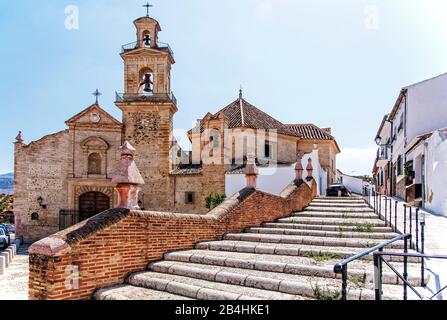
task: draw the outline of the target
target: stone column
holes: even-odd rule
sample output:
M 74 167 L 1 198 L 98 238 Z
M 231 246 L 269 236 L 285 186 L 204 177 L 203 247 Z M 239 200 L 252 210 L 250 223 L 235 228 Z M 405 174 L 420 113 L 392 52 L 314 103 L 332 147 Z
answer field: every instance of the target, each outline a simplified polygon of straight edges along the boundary
M 297 162 L 295 167 L 296 179 L 298 181 L 302 180 L 303 179 L 303 175 L 304 169 L 302 165 L 302 156 L 303 155 L 299 154 L 297 156 Z
M 115 189 L 118 194 L 118 202 L 115 208 L 126 208 L 132 210 L 139 210 L 138 199 L 138 195 L 141 189 L 140 186 L 145 184 L 144 180 L 141 175 L 134 161 L 135 150 L 127 141 L 120 147 L 121 157 L 115 169 L 115 173 L 112 182 L 116 185 Z
M 306 168 L 307 174 L 307 178 L 305 179 L 310 180 L 313 178 L 313 171 L 312 160 L 310 157 L 308 160 L 308 164 Z
M 255 158 L 254 154 L 249 154 L 248 156 L 247 163 L 245 168 L 246 184 L 246 188 L 255 189 L 256 189 L 256 185 L 258 173 L 258 170 L 256 166 Z

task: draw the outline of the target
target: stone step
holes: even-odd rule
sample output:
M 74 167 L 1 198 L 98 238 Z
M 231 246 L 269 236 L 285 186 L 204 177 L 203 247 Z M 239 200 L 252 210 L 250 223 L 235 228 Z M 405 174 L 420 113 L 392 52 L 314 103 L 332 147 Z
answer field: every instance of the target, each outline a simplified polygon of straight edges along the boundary
M 339 200 L 343 201 L 356 200 L 363 200 L 363 198 L 359 197 L 336 197 L 322 196 L 318 196 L 317 198 L 316 196 L 314 200 Z
M 361 201 L 355 200 L 344 201 L 336 200 L 314 200 L 308 205 L 332 205 L 336 206 L 345 205 L 365 205 L 365 202 L 360 200 Z
M 361 213 L 355 212 L 337 212 L 323 211 L 319 212 L 315 211 L 303 211 L 301 212 L 296 212 L 292 214 L 292 216 L 301 217 L 306 217 L 329 218 L 341 218 L 345 219 L 350 218 L 354 219 L 358 218 L 371 219 L 375 219 L 379 218 L 377 214 L 368 212 Z
M 318 202 L 313 202 L 307 207 L 321 207 L 328 208 L 326 207 L 333 208 L 341 208 L 339 207 L 348 208 L 368 208 L 368 207 L 364 202 L 346 203 L 340 203 L 334 202 L 336 203 Z
M 304 300 L 304 297 L 294 294 L 288 294 L 275 291 L 271 291 L 249 287 L 242 286 L 228 283 L 222 283 L 215 281 L 211 281 L 171 274 L 148 271 L 133 274 L 127 279 L 127 283 L 134 286 L 163 291 L 173 294 L 195 299 L 204 300 L 256 300 L 260 299 L 265 300 Z M 222 272 L 217 280 L 220 279 L 230 278 L 230 276 Z M 238 279 L 232 278 L 233 282 L 236 283 Z
M 338 207 L 329 207 L 313 206 L 309 206 L 304 209 L 305 212 L 309 212 L 313 211 L 320 212 L 329 212 L 336 213 L 334 212 L 347 213 L 363 213 L 361 212 L 369 213 L 373 213 L 375 212 L 371 209 L 367 207 L 356 208 Z
M 378 233 L 368 232 L 354 232 L 332 231 L 308 230 L 293 229 L 287 228 L 275 228 L 262 227 L 258 228 L 250 228 L 245 231 L 248 233 L 277 234 L 284 235 L 294 235 L 309 236 L 322 237 L 345 238 L 355 238 L 378 239 L 392 239 L 398 235 L 397 233 L 387 232 Z
M 244 288 L 252 288 L 264 290 L 271 292 L 277 292 L 289 295 L 304 297 L 313 299 L 317 298 L 314 290 L 317 285 L 322 288 L 328 288 L 331 292 L 340 293 L 341 282 L 339 279 L 281 273 L 276 271 L 263 271 L 242 269 L 238 268 L 214 266 L 208 266 L 204 270 L 203 265 L 180 262 L 164 261 L 155 263 L 149 266 L 151 271 L 167 275 L 171 275 L 193 279 L 195 285 L 198 285 L 197 280 L 206 282 L 200 284 L 206 288 L 216 287 L 220 284 L 240 286 Z M 348 298 L 352 300 L 370 300 L 374 299 L 373 283 L 363 283 L 353 276 L 354 281 L 348 281 Z M 394 299 L 398 298 L 394 294 L 400 295 L 401 288 L 394 285 L 383 285 L 386 286 L 384 299 Z M 183 279 L 182 283 L 187 282 Z
M 309 258 L 293 257 L 280 256 L 249 254 L 212 251 L 192 250 L 193 251 L 169 253 L 165 255 L 165 260 L 175 262 L 192 263 L 197 266 L 202 265 L 208 265 L 262 271 L 285 273 L 306 276 L 328 278 L 341 279 L 341 275 L 334 273 L 333 269 L 335 261 L 321 265 L 316 265 L 312 264 L 313 260 Z M 348 269 L 350 279 L 357 281 L 355 282 L 373 283 L 374 279 L 373 265 L 370 261 L 368 264 L 363 263 L 351 264 Z M 420 277 L 418 274 L 420 271 L 419 264 L 416 269 L 412 263 L 409 269 L 409 282 L 415 286 L 420 286 Z M 388 284 L 403 284 L 399 277 L 391 272 L 386 272 L 386 268 L 384 268 L 383 277 L 383 283 Z M 403 269 L 395 264 L 394 267 L 398 269 Z M 360 269 L 355 269 L 356 265 Z
M 355 226 L 330 225 L 318 225 L 294 223 L 276 222 L 272 223 L 266 223 L 262 224 L 263 227 L 272 228 L 308 230 L 336 231 L 337 232 L 341 231 L 346 232 L 354 232 L 359 228 Z M 388 233 L 395 232 L 389 227 L 380 226 L 382 227 L 371 227 L 371 231 L 375 233 Z
M 125 300 L 142 301 L 157 300 L 161 301 L 168 300 L 191 300 L 190 298 L 161 291 L 153 290 L 135 286 L 129 285 L 117 285 L 117 286 L 101 289 L 96 291 L 93 297 L 94 300 L 116 300 L 121 301 Z
M 222 238 L 226 240 L 247 241 L 265 243 L 284 243 L 302 245 L 300 244 L 308 245 L 312 245 L 332 247 L 345 247 L 366 248 L 370 248 L 378 245 L 384 241 L 376 239 L 359 239 L 353 238 L 349 239 L 325 237 L 318 237 L 294 235 L 263 234 L 247 233 L 235 233 L 233 234 L 227 234 Z M 403 240 L 389 245 L 388 248 L 403 249 L 404 247 Z
M 360 226 L 381 227 L 385 226 L 385 222 L 379 219 L 352 219 L 332 218 L 298 217 L 289 217 L 285 218 L 277 219 L 277 222 L 282 223 L 297 223 L 301 224 L 322 225 L 332 225 L 353 226 Z
M 251 253 L 276 255 L 297 256 L 305 257 L 306 256 L 316 257 L 329 255 L 330 256 L 338 261 L 348 258 L 365 250 L 367 248 L 343 247 L 332 247 L 305 245 L 300 245 L 284 243 L 261 243 L 245 241 L 241 241 L 221 240 L 222 241 L 203 242 L 197 243 L 194 249 L 232 252 Z M 396 262 L 401 262 L 404 260 L 399 257 L 390 257 L 389 261 Z M 409 258 L 408 261 L 412 263 L 419 263 L 421 259 L 415 258 Z M 401 253 L 402 249 L 387 249 L 386 252 L 396 252 Z M 362 258 L 364 260 L 373 260 L 373 255 L 371 254 Z

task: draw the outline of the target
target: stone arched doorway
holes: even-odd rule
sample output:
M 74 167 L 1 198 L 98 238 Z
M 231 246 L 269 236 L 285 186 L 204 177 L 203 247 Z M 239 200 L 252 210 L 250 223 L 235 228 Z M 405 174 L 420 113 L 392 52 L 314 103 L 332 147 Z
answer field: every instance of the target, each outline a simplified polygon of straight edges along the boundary
M 98 192 L 89 192 L 82 194 L 79 198 L 79 205 L 80 221 L 90 218 L 106 210 L 110 209 L 110 200 L 109 196 L 105 195 L 104 193 Z

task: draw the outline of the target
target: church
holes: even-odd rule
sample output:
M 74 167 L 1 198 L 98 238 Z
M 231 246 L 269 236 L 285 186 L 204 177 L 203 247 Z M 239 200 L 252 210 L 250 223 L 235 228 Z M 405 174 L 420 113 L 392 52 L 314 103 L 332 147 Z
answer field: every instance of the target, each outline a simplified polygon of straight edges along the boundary
M 124 64 L 124 93 L 116 93 L 116 106 L 123 112 L 121 121 L 114 118 L 97 102 L 66 121 L 66 129 L 26 144 L 20 132 L 15 141 L 15 193 L 14 206 L 17 237 L 22 237 L 27 242 L 34 242 L 95 215 L 114 206 L 116 199 L 112 178 L 115 164 L 119 158 L 119 147 L 127 140 L 136 150 L 135 161 L 145 181 L 140 194 L 139 206 L 145 210 L 186 213 L 206 213 L 205 198 L 209 192 L 225 193 L 225 177 L 241 169 L 251 155 L 259 166 L 272 166 L 296 163 L 297 156 L 318 149 L 320 164 L 327 174 L 327 184 L 333 183 L 336 175 L 336 157 L 340 149 L 329 128 L 320 128 L 312 124 L 285 124 L 267 114 L 244 99 L 241 91 L 236 99 L 218 111 L 206 114 L 188 133 L 193 151 L 182 150 L 173 135 L 173 118 L 178 109 L 177 101 L 171 89 L 171 70 L 175 62 L 174 55 L 169 45 L 159 41 L 160 24 L 154 19 L 147 15 L 133 21 L 136 28 L 136 41 L 122 46 L 121 54 Z

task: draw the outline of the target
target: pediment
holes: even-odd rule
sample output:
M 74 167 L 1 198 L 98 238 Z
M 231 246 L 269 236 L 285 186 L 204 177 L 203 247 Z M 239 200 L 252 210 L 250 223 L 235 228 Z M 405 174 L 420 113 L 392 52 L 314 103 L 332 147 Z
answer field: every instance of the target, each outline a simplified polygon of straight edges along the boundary
M 121 127 L 121 123 L 117 120 L 111 115 L 104 110 L 97 104 L 93 104 L 73 117 L 66 121 L 66 123 L 68 126 L 76 124 L 77 125 L 83 125 L 100 126 L 100 125 Z

